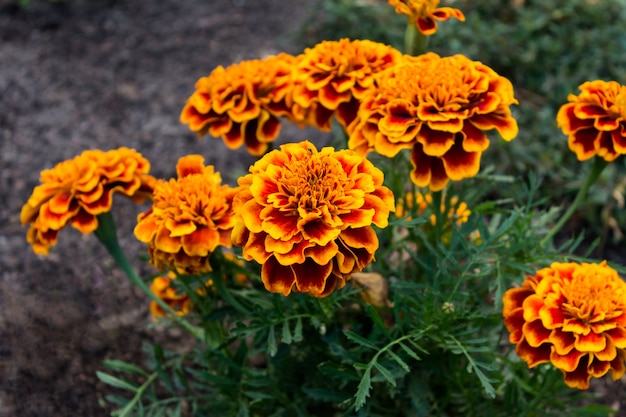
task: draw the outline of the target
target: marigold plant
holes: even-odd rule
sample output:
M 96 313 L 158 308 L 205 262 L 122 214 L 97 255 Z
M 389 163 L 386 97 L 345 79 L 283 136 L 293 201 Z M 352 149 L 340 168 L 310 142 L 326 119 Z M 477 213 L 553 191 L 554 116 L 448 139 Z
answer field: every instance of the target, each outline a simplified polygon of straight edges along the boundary
M 188 294 L 179 290 L 173 285 L 173 281 L 177 276 L 171 271 L 167 276 L 161 276 L 155 277 L 150 286 L 150 290 L 158 297 L 164 301 L 168 305 L 180 316 L 184 316 L 188 314 L 192 307 L 192 301 Z M 167 314 L 157 302 L 151 301 L 149 309 L 154 320 L 166 316 Z
M 419 216 L 423 215 L 426 211 L 433 203 L 432 193 L 427 193 L 415 192 L 417 193 L 408 192 L 404 198 L 399 198 L 396 205 L 396 216 L 400 218 L 406 217 L 407 221 L 411 219 L 411 213 L 414 212 Z M 471 211 L 465 202 L 459 202 L 458 197 L 454 196 L 450 198 L 449 205 L 450 206 L 445 217 L 450 221 L 459 225 L 468 221 Z M 436 225 L 437 215 L 433 213 L 429 215 L 429 219 L 432 225 Z M 445 212 L 445 205 L 443 201 L 440 206 L 440 212 Z
M 40 185 L 36 186 L 28 200 L 21 210 L 20 217 L 22 224 L 31 224 L 26 236 L 35 253 L 47 255 L 50 248 L 56 244 L 59 231 L 69 225 L 86 234 L 96 231 L 99 224 L 97 216 L 111 210 L 113 194 L 118 193 L 129 197 L 136 202 L 142 202 L 151 195 L 156 180 L 148 174 L 151 165 L 141 154 L 132 149 L 124 147 L 109 151 L 95 150 L 88 150 L 70 160 L 63 161 L 52 168 L 41 172 Z
M 135 236 L 141 241 L 148 244 L 152 264 L 159 269 L 170 269 L 187 274 L 200 274 L 210 271 L 209 256 L 220 246 L 231 247 L 230 233 L 236 221 L 232 206 L 232 202 L 237 189 L 221 184 L 221 175 L 214 171 L 214 166 L 204 166 L 204 158 L 199 155 L 189 155 L 179 159 L 176 167 L 178 178 L 167 181 L 160 180 L 155 186 L 153 206 L 147 211 L 139 215 L 137 224 L 134 230 Z
M 388 157 L 394 157 L 403 149 L 411 149 L 411 160 L 413 167 L 411 178 L 416 185 L 422 187 L 429 186 L 432 191 L 442 190 L 450 180 L 456 181 L 475 176 L 479 172 L 481 155 L 491 145 L 485 131 L 496 129 L 504 140 L 511 141 L 518 133 L 517 121 L 512 117 L 510 106 L 517 103 L 510 81 L 499 75 L 487 66 L 461 55 L 441 57 L 432 52 L 419 57 L 411 59 L 380 74 L 375 83 L 375 87 L 367 91 L 362 100 L 357 117 L 348 129 L 350 135 L 348 146 L 362 153 L 374 151 Z
M 464 14 L 458 9 L 450 7 L 438 7 L 440 0 L 389 0 L 389 4 L 395 7 L 396 12 L 407 16 L 410 22 L 415 25 L 422 34 L 427 35 L 432 35 L 436 33 L 437 29 L 437 22 L 448 20 L 453 17 L 461 21 L 465 20 Z
M 581 91 L 579 95 L 569 94 L 568 102 L 561 107 L 557 115 L 557 122 L 564 134 L 568 135 L 568 143 L 570 150 L 574 152 L 580 162 L 589 159 L 596 155 L 609 162 L 615 160 L 618 156 L 626 154 L 626 86 L 622 85 L 615 81 L 596 80 L 585 82 L 578 87 Z
M 228 148 L 235 149 L 244 145 L 252 155 L 262 155 L 268 147 L 268 143 L 274 141 L 280 132 L 280 116 L 290 117 L 291 111 L 290 94 L 293 69 L 297 62 L 297 57 L 284 53 L 264 59 L 243 61 L 225 68 L 220 66 L 213 70 L 209 76 L 201 78 L 196 82 L 195 91 L 187 101 L 180 115 L 180 121 L 201 136 L 208 133 L 215 137 L 222 137 Z
M 543 363 L 549 362 L 564 373 L 566 385 L 574 388 L 588 389 L 591 377 L 599 378 L 610 372 L 614 380 L 621 378 L 626 371 L 626 284 L 606 262 L 597 264 L 585 263 L 563 263 L 555 262 L 550 267 L 539 270 L 534 276 L 527 276 L 521 287 L 508 290 L 503 296 L 503 314 L 506 327 L 510 333 L 510 341 L 516 344 L 516 352 L 531 368 Z
M 330 130 L 333 115 L 344 128 L 356 117 L 359 101 L 373 84 L 374 75 L 383 70 L 397 64 L 402 58 L 402 53 L 390 46 L 367 40 L 356 40 L 342 39 L 338 41 L 324 41 L 311 48 L 307 48 L 300 57 L 294 77 L 293 97 L 294 107 L 291 112 L 300 123 L 318 127 L 323 130 Z
M 383 183 L 383 173 L 364 158 L 348 150 L 335 151 L 331 146 L 318 151 L 312 143 L 306 141 L 294 144 L 286 144 L 264 156 L 250 168 L 250 173 L 237 181 L 242 188 L 233 203 L 240 219 L 233 231 L 233 243 L 242 247 L 244 258 L 262 264 L 261 277 L 268 291 L 289 295 L 292 291 L 308 293 L 317 297 L 327 296 L 336 288 L 342 288 L 352 273 L 360 271 L 373 260 L 378 246 L 378 239 L 372 225 L 383 227 L 387 226 L 389 212 L 394 210 L 393 194 Z

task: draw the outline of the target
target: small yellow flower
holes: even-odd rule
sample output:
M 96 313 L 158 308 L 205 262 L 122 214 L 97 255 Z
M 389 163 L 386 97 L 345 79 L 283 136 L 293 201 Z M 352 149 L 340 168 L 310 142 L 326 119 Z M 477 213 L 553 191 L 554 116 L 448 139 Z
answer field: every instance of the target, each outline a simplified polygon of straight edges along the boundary
M 577 96 L 572 94 L 568 95 L 568 102 L 561 107 L 557 115 L 557 122 L 564 134 L 568 135 L 568 146 L 577 156 L 578 160 L 583 161 L 591 158 L 596 155 L 603 158 L 608 162 L 615 160 L 618 156 L 626 154 L 626 87 L 614 81 L 595 80 L 586 82 L 579 86 L 581 93 Z
M 188 294 L 179 291 L 171 284 L 176 277 L 176 276 L 173 272 L 169 272 L 168 276 L 160 276 L 155 278 L 152 282 L 150 289 L 154 294 L 162 300 L 180 316 L 184 316 L 188 314 L 192 307 L 192 301 Z M 159 304 L 151 300 L 149 310 L 154 319 L 164 317 L 166 314 Z
M 429 186 L 432 191 L 442 190 L 450 180 L 457 181 L 475 176 L 479 172 L 481 153 L 488 148 L 490 143 L 484 131 L 496 129 L 504 140 L 510 141 L 518 134 L 518 124 L 511 114 L 510 106 L 516 103 L 512 85 L 508 79 L 500 76 L 484 64 L 473 61 L 461 55 L 440 57 L 432 52 L 414 58 L 405 57 L 404 64 L 397 65 L 379 74 L 375 81 L 375 86 L 367 91 L 362 99 L 357 117 L 347 130 L 350 136 L 348 146 L 361 153 L 372 151 L 391 158 L 404 149 L 410 149 L 412 166 L 411 179 L 419 187 Z
M 120 193 L 139 203 L 150 197 L 156 180 L 149 174 L 150 164 L 143 156 L 134 150 L 125 147 L 110 151 L 88 150 L 73 159 L 61 162 L 52 168 L 41 172 L 41 185 L 36 186 L 26 204 L 22 207 L 20 217 L 22 224 L 31 224 L 26 236 L 35 253 L 47 255 L 50 248 L 56 244 L 59 231 L 69 224 L 85 234 L 93 232 L 98 228 L 98 215 L 111 210 L 113 194 Z
M 202 155 L 189 155 L 180 159 L 176 167 L 178 178 L 167 181 L 160 181 L 155 185 L 153 206 L 146 212 L 138 215 L 138 223 L 134 230 L 135 236 L 141 241 L 148 244 L 152 264 L 159 269 L 166 268 L 190 275 L 199 274 L 210 271 L 209 257 L 218 246 L 231 247 L 230 234 L 236 218 L 232 209 L 232 200 L 237 190 L 221 184 L 221 175 L 215 172 L 213 166 L 204 166 Z
M 292 291 L 308 293 L 317 297 L 327 296 L 336 288 L 342 288 L 353 273 L 360 271 L 374 259 L 374 254 L 378 247 L 378 238 L 372 226 L 387 227 L 389 212 L 394 210 L 393 194 L 383 183 L 383 173 L 364 158 L 348 150 L 335 151 L 331 146 L 318 151 L 309 141 L 294 144 L 287 144 L 267 154 L 250 168 L 250 173 L 238 180 L 242 189 L 236 196 L 234 204 L 239 220 L 232 233 L 233 244 L 243 247 L 243 258 L 262 264 L 261 277 L 268 291 L 289 295 Z
M 465 21 L 465 16 L 459 9 L 448 7 L 438 7 L 440 0 L 389 0 L 389 4 L 395 7 L 396 12 L 407 16 L 412 23 L 417 27 L 419 31 L 425 35 L 432 35 L 436 33 L 437 29 L 437 21 L 444 21 L 451 18 L 455 18 L 461 21 Z
M 591 377 L 600 378 L 610 371 L 614 380 L 621 378 L 626 370 L 626 284 L 618 275 L 616 271 L 603 262 L 599 264 L 579 263 L 561 263 L 555 262 L 550 267 L 542 269 L 533 276 L 527 276 L 521 287 L 508 290 L 503 296 L 503 311 L 504 323 L 510 334 L 510 342 L 516 344 L 516 352 L 531 368 L 539 364 L 549 362 L 564 373 L 566 385 L 574 388 L 587 389 Z
M 268 143 L 274 141 L 280 132 L 280 116 L 290 117 L 291 112 L 290 93 L 292 78 L 292 72 L 297 62 L 297 58 L 283 53 L 260 60 L 243 61 L 225 68 L 220 66 L 213 70 L 209 76 L 199 79 L 195 86 L 196 90 L 188 100 L 181 113 L 180 121 L 202 136 L 208 133 L 215 137 L 222 137 L 226 145 L 231 149 L 236 149 L 244 145 L 252 155 L 262 155 L 268 147 Z

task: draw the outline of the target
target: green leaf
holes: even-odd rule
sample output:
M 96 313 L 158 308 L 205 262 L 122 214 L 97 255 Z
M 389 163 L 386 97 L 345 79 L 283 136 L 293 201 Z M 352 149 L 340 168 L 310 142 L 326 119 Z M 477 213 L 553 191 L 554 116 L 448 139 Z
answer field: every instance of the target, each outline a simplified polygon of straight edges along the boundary
M 277 346 L 274 328 L 273 326 L 269 328 L 268 333 L 268 337 L 267 341 L 268 347 L 268 354 L 273 357 L 277 352 Z
M 360 409 L 366 402 L 367 397 L 369 397 L 369 393 L 371 388 L 371 367 L 367 367 L 364 373 L 358 386 L 357 392 L 355 395 L 355 406 L 356 410 Z
M 135 392 L 138 390 L 138 387 L 128 382 L 113 376 L 100 371 L 96 371 L 96 374 L 99 379 L 106 384 L 110 385 L 114 387 Z
M 103 365 L 108 368 L 115 371 L 135 374 L 147 377 L 149 374 L 140 368 L 135 365 L 119 360 L 113 359 L 108 360 L 104 360 Z
M 399 344 L 399 345 L 409 356 L 418 361 L 422 360 L 421 359 L 419 355 L 417 355 L 417 353 L 404 344 L 402 343 Z
M 295 342 L 299 342 L 303 340 L 303 329 L 302 318 L 298 317 L 294 331 L 293 339 Z
M 283 323 L 282 330 L 282 335 L 281 339 L 283 343 L 290 344 L 292 343 L 293 339 L 289 326 L 288 321 L 284 321 Z
M 381 374 L 391 385 L 395 387 L 396 383 L 395 379 L 390 371 L 382 365 L 377 362 L 374 362 L 373 365 Z
M 369 348 L 375 350 L 379 350 L 379 348 L 371 342 L 359 335 L 351 331 L 344 331 L 345 336 L 349 339 L 361 345 Z
M 387 354 L 395 360 L 402 369 L 408 373 L 409 371 L 410 373 L 410 368 L 408 364 L 396 354 L 390 350 L 389 351 L 388 349 Z

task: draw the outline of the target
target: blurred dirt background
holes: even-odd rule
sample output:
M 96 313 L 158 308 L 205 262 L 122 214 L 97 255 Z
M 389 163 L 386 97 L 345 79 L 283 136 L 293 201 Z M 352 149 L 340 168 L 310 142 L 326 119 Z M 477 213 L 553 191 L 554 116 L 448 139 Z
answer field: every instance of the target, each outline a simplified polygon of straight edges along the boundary
M 152 163 L 151 174 L 163 178 L 175 177 L 175 164 L 180 156 L 197 152 L 223 172 L 224 181 L 234 185 L 234 178 L 254 161 L 244 150 L 228 151 L 221 141 L 208 137 L 199 139 L 177 120 L 197 78 L 208 75 L 214 67 L 282 52 L 299 53 L 303 47 L 294 45 L 292 36 L 320 0 L 166 0 L 152 1 L 100 0 L 56 2 L 33 0 L 24 8 L 11 0 L 0 0 L 0 223 L 0 417 L 105 416 L 111 412 L 103 406 L 104 387 L 94 375 L 106 357 L 142 363 L 142 343 L 161 338 L 171 344 L 184 343 L 180 334 L 146 327 L 150 324 L 147 299 L 131 286 L 92 235 L 84 236 L 70 228 L 60 233 L 59 242 L 48 257 L 36 257 L 25 240 L 26 228 L 19 223 L 19 211 L 38 182 L 40 172 L 93 147 L 105 150 L 125 146 L 137 149 Z M 146 251 L 132 236 L 136 215 L 147 207 L 137 207 L 118 196 L 113 205 L 120 241 L 130 254 L 142 254 Z M 299 141 L 317 134 L 285 126 L 281 137 Z M 137 260 L 138 269 L 147 267 Z

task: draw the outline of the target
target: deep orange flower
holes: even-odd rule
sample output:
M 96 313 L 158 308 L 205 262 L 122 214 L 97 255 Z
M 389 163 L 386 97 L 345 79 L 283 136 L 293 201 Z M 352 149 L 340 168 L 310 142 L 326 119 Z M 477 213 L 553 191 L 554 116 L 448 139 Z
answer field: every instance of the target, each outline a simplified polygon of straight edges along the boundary
M 565 383 L 572 388 L 588 389 L 590 377 L 601 377 L 610 370 L 614 380 L 621 378 L 626 371 L 626 284 L 606 262 L 598 264 L 554 263 L 548 268 L 541 269 L 535 276 L 527 276 L 521 287 L 508 290 L 503 296 L 503 309 L 504 323 L 510 334 L 510 342 L 517 344 L 516 352 L 531 368 L 541 363 L 550 362 L 565 374 Z
M 56 244 L 59 231 L 69 224 L 85 234 L 93 232 L 99 227 L 96 216 L 111 210 L 113 193 L 120 193 L 139 203 L 151 195 L 156 180 L 149 174 L 150 164 L 143 156 L 134 150 L 125 147 L 110 151 L 88 150 L 73 159 L 64 161 L 52 168 L 41 172 L 40 180 L 42 184 L 35 187 L 26 204 L 22 207 L 20 217 L 22 224 L 31 224 L 26 236 L 35 253 L 47 255 L 50 248 Z
M 152 264 L 159 269 L 167 268 L 183 273 L 193 275 L 210 271 L 209 256 L 218 246 L 231 247 L 230 234 L 236 218 L 232 209 L 232 201 L 237 189 L 233 189 L 227 185 L 221 185 L 221 175 L 215 172 L 213 166 L 204 166 L 202 155 L 189 155 L 179 159 L 177 166 L 178 180 L 160 181 L 155 185 L 153 206 L 146 212 L 138 215 L 138 223 L 134 230 L 135 236 L 141 241 L 148 244 Z
M 337 288 L 342 288 L 353 273 L 360 271 L 374 259 L 374 254 L 378 247 L 378 238 L 371 224 L 384 228 L 387 224 L 389 212 L 394 210 L 393 193 L 383 185 L 383 173 L 363 157 L 348 150 L 336 151 L 329 146 L 318 151 L 308 140 L 300 143 L 284 145 L 266 155 L 252 166 L 249 174 L 239 179 L 241 189 L 233 203 L 240 220 L 233 230 L 233 244 L 243 247 L 243 258 L 262 264 L 262 279 L 268 291 L 289 295 L 292 291 L 308 293 L 317 297 L 324 297 Z
M 324 130 L 330 130 L 333 115 L 345 128 L 355 118 L 359 102 L 366 90 L 372 86 L 375 74 L 398 63 L 402 57 L 402 53 L 390 46 L 367 40 L 356 40 L 342 39 L 338 41 L 324 41 L 305 51 L 300 57 L 295 76 L 295 84 L 293 88 L 293 96 L 294 106 L 292 110 L 294 118 L 302 124 L 312 125 Z
M 184 316 L 188 314 L 192 307 L 192 301 L 188 294 L 179 291 L 171 284 L 175 278 L 175 274 L 171 272 L 166 276 L 162 276 L 156 277 L 152 282 L 150 289 L 154 294 L 162 300 L 180 316 Z M 160 318 L 166 315 L 163 309 L 159 304 L 154 301 L 150 301 L 150 312 L 154 319 Z
M 609 162 L 626 153 L 626 87 L 614 81 L 607 81 L 597 80 L 584 83 L 578 87 L 582 92 L 577 96 L 572 94 L 568 95 L 568 103 L 562 106 L 557 115 L 557 122 L 564 134 L 568 135 L 569 149 L 576 153 L 578 160 L 583 161 L 597 155 Z
M 436 33 L 437 27 L 437 21 L 444 21 L 451 18 L 455 18 L 461 21 L 465 21 L 465 17 L 459 9 L 448 7 L 438 7 L 440 0 L 389 0 L 389 4 L 395 7 L 396 12 L 407 16 L 412 23 L 425 35 L 432 35 Z
M 232 150 L 244 145 L 252 155 L 262 155 L 266 150 L 269 143 L 275 140 L 280 131 L 280 116 L 290 117 L 291 112 L 290 95 L 292 70 L 297 62 L 297 58 L 284 53 L 261 60 L 243 61 L 225 68 L 220 66 L 213 70 L 209 76 L 201 78 L 196 82 L 195 91 L 188 100 L 181 113 L 180 120 L 201 137 L 207 133 L 215 137 L 222 137 L 226 145 Z
M 348 146 L 362 153 L 373 150 L 387 157 L 393 157 L 403 149 L 412 149 L 411 160 L 414 168 L 411 174 L 412 181 L 419 187 L 429 186 L 434 192 L 443 189 L 450 179 L 456 181 L 476 175 L 479 171 L 482 152 L 488 148 L 490 143 L 484 131 L 496 129 L 505 140 L 512 140 L 518 133 L 517 123 L 511 114 L 510 106 L 518 101 L 514 97 L 512 83 L 482 63 L 473 61 L 461 55 L 442 58 L 432 52 L 415 58 L 405 57 L 405 63 L 391 68 L 381 73 L 376 80 L 376 87 L 367 90 L 362 100 L 357 117 L 347 130 L 350 136 Z

